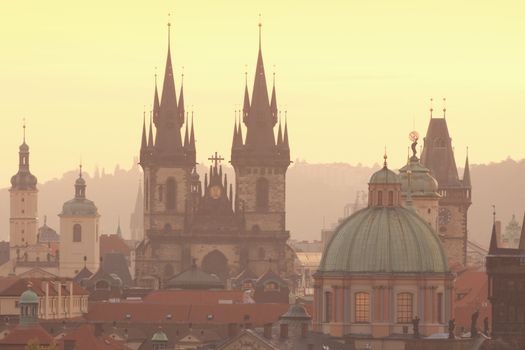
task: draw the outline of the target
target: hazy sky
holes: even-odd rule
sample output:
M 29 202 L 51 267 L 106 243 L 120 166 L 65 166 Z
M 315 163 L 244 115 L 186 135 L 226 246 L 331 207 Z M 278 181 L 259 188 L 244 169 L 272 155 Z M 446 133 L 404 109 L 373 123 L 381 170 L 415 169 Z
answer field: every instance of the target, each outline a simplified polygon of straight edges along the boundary
M 234 112 L 242 104 L 245 64 L 251 90 L 257 51 L 258 13 L 263 15 L 263 51 L 268 81 L 275 65 L 279 107 L 288 111 L 292 157 L 315 162 L 345 162 L 371 164 L 382 161 L 383 147 L 387 145 L 391 166 L 397 168 L 405 163 L 409 132 L 414 127 L 424 135 L 429 117 L 429 98 L 434 97 L 437 116 L 441 114 L 443 96 L 447 98 L 447 117 L 458 162 L 462 166 L 467 145 L 473 163 L 497 161 L 510 156 L 516 159 L 525 158 L 524 133 L 525 53 L 525 6 L 522 1 L 443 0 L 439 1 L 308 1 L 304 0 L 212 1 L 13 1 L 3 4 L 0 19 L 0 114 L 2 119 L 0 187 L 5 187 L 16 170 L 22 118 L 27 118 L 32 170 L 42 182 L 76 166 L 81 155 L 86 168 L 91 171 L 97 165 L 112 170 L 117 162 L 128 168 L 138 151 L 144 105 L 149 109 L 152 102 L 155 66 L 162 75 L 165 63 L 167 43 L 166 31 L 167 13 L 172 12 L 172 53 L 177 88 L 180 88 L 180 74 L 184 65 L 186 107 L 195 111 L 198 160 L 203 161 L 215 150 L 229 158 Z

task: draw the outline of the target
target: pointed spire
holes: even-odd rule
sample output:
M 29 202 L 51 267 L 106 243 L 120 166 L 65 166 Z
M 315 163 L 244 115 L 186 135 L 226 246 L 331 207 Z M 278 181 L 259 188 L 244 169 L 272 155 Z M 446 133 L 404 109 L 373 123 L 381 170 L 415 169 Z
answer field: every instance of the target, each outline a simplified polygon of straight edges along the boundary
M 246 119 L 249 113 L 250 109 L 250 101 L 248 88 L 247 81 L 247 71 L 245 71 L 245 90 L 244 95 L 243 112 L 242 121 L 246 122 Z
M 462 182 L 464 187 L 466 187 L 470 188 L 471 186 L 470 168 L 469 164 L 468 147 L 467 148 L 467 153 L 465 162 L 465 166 L 464 171 L 463 178 Z
M 191 116 L 192 116 L 191 120 L 191 124 L 190 141 L 190 148 L 193 152 L 194 151 L 196 150 L 195 141 L 194 123 L 194 114 L 192 109 Z
M 148 146 L 149 148 L 153 148 L 154 144 L 153 129 L 153 120 L 152 113 L 150 110 L 150 118 L 149 129 Z
M 519 246 L 520 251 L 521 249 L 522 254 L 525 254 L 525 212 L 524 215 L 521 231 L 520 241 Z
M 182 73 L 181 78 L 181 86 L 178 104 L 179 116 L 181 123 L 184 123 L 185 121 L 184 93 L 183 90 L 184 77 L 184 73 Z M 181 68 L 184 69 L 184 67 Z
M 185 148 L 189 147 L 189 136 L 188 127 L 189 121 L 188 123 L 188 118 L 186 118 L 187 122 L 185 124 L 185 131 L 184 142 L 184 146 Z
M 284 131 L 283 142 L 283 146 L 285 149 L 289 149 L 288 129 L 287 126 L 287 111 L 285 111 L 285 124 Z
M 160 109 L 160 105 L 158 92 L 157 83 L 157 74 L 156 70 L 157 68 L 155 66 L 155 85 L 154 94 L 153 113 L 153 121 L 155 124 L 155 126 L 158 122 L 158 120 Z
M 143 126 L 142 135 L 141 148 L 141 152 L 144 152 L 147 146 L 146 130 L 145 117 L 145 111 L 144 109 L 143 116 Z
M 280 147 L 282 146 L 283 142 L 282 128 L 281 123 L 281 112 L 279 112 L 279 117 L 277 139 L 277 146 Z
M 492 255 L 496 254 L 498 249 L 498 243 L 496 225 L 496 216 L 495 205 L 493 205 L 493 224 L 490 242 L 489 250 L 489 254 Z
M 237 117 L 237 110 L 235 110 L 234 128 L 233 133 L 232 144 L 232 148 L 234 148 L 238 147 L 238 134 Z
M 270 107 L 274 120 L 277 120 L 277 106 L 276 97 L 275 78 L 275 70 L 273 73 L 273 85 L 271 99 Z
M 118 236 L 118 237 L 122 237 L 122 232 L 120 222 L 120 216 L 118 216 L 118 224 L 117 228 L 116 233 Z
M 244 145 L 242 130 L 242 123 L 241 114 L 241 110 L 239 110 L 239 114 L 238 131 L 238 146 L 241 147 Z

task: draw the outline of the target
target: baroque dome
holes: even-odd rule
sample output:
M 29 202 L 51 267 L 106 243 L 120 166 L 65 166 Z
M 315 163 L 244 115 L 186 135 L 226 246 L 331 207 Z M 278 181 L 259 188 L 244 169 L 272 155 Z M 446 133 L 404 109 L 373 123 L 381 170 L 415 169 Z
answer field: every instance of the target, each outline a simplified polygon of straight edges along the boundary
M 412 210 L 399 206 L 391 207 L 371 207 L 363 209 L 353 214 L 339 226 L 325 249 L 319 269 L 319 273 L 402 273 L 448 273 L 447 259 L 438 237 L 430 226 Z
M 59 215 L 70 216 L 98 216 L 98 211 L 93 201 L 89 200 L 85 198 L 73 198 L 63 204 L 62 213 Z

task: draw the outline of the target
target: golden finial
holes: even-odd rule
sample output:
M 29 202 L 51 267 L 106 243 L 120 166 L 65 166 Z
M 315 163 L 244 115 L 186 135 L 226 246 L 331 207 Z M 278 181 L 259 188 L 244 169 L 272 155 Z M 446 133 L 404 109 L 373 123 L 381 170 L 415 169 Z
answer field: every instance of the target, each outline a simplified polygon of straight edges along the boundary
M 430 116 L 432 119 L 433 115 L 433 98 L 431 98 L 430 101 Z
M 80 158 L 79 169 L 79 177 L 82 178 L 82 158 Z
M 171 13 L 168 13 L 168 21 L 167 25 L 168 29 L 168 47 L 170 43 L 170 35 L 171 19 Z
M 388 159 L 387 152 L 387 148 L 385 144 L 384 151 L 384 157 L 383 155 L 384 161 L 384 166 L 386 169 L 387 165 L 387 157 Z
M 262 24 L 261 15 L 259 12 L 259 21 L 258 25 L 259 29 L 259 48 L 261 48 L 261 38 Z
M 496 207 L 493 203 L 492 207 L 493 209 L 493 224 L 497 223 L 496 222 Z
M 443 98 L 443 116 L 445 119 L 446 115 L 446 98 Z

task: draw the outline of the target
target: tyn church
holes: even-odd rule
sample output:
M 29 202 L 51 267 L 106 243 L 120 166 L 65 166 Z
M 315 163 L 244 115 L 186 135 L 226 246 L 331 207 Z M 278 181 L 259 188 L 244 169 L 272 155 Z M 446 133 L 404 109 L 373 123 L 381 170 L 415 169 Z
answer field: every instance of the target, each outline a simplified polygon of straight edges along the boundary
M 253 88 L 250 100 L 247 82 L 245 88 L 242 121 L 235 122 L 231 152 L 231 163 L 235 171 L 235 182 L 230 184 L 219 163 L 222 158 L 216 155 L 210 158 L 213 163 L 202 182 L 196 170 L 196 150 L 193 120 L 190 127 L 184 104 L 184 94 L 182 85 L 177 100 L 169 43 L 161 98 L 155 85 L 153 110 L 148 132 L 144 122 L 139 160 L 144 173 L 144 238 L 138 246 L 136 252 L 136 281 L 138 286 L 153 287 L 163 286 L 172 276 L 188 269 L 194 264 L 206 272 L 215 274 L 224 281 L 243 273 L 260 276 L 269 269 L 285 278 L 293 276 L 294 252 L 286 243 L 290 236 L 285 225 L 285 180 L 290 158 L 287 124 L 282 125 L 279 118 L 274 81 L 270 99 L 268 92 L 261 47 L 259 27 L 259 49 Z M 246 129 L 244 138 L 242 123 Z M 180 134 L 184 126 L 184 137 Z

